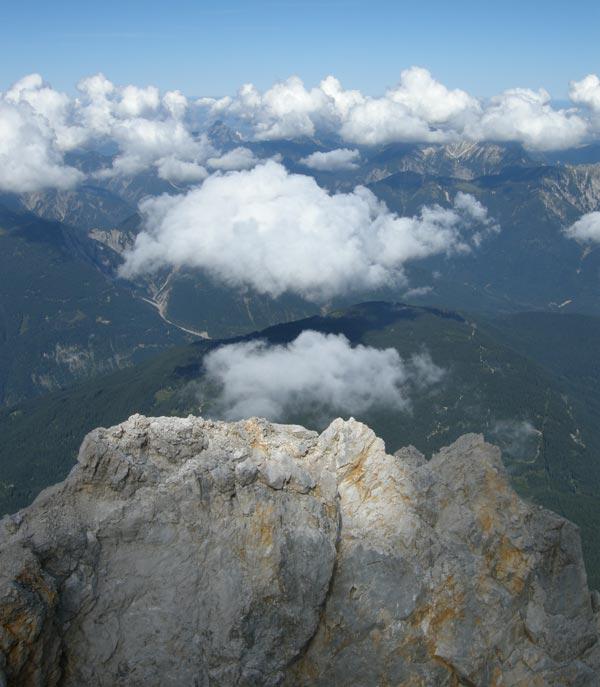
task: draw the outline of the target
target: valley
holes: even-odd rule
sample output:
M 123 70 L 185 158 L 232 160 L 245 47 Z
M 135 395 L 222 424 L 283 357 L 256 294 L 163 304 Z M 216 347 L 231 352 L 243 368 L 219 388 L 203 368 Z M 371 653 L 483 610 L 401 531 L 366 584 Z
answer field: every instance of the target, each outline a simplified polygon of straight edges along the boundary
M 142 193 L 181 192 L 146 173 L 125 183 L 107 182 L 101 187 L 86 187 L 70 192 L 50 192 L 0 198 L 2 203 L 4 299 L 3 303 L 4 341 L 21 341 L 19 356 L 33 372 L 16 386 L 6 377 L 12 354 L 4 353 L 0 402 L 11 403 L 141 359 L 145 354 L 196 336 L 219 338 L 242 335 L 274 324 L 349 306 L 362 300 L 404 300 L 406 293 L 417 304 L 495 314 L 535 310 L 600 315 L 598 284 L 600 269 L 600 246 L 583 246 L 564 236 L 564 228 L 580 214 L 600 207 L 600 163 L 573 165 L 532 157 L 519 145 L 475 144 L 459 146 L 394 145 L 364 152 L 364 162 L 354 171 L 341 173 L 313 172 L 318 182 L 339 191 L 363 182 L 394 211 L 402 215 L 417 213 L 422 206 L 438 203 L 444 207 L 457 192 L 469 192 L 486 207 L 501 229 L 474 251 L 452 257 L 431 257 L 406 267 L 409 284 L 336 296 L 319 306 L 291 293 L 276 297 L 221 284 L 200 269 L 172 268 L 131 281 L 120 278 L 118 269 L 141 229 L 141 219 L 135 210 Z M 107 312 L 87 313 L 81 307 L 57 316 L 70 321 L 71 334 L 53 328 L 54 310 L 35 315 L 22 290 L 9 291 L 26 274 L 44 274 L 44 291 L 49 300 L 60 302 L 63 270 L 66 283 L 78 283 L 80 303 L 97 301 L 101 289 L 108 304 Z M 278 144 L 249 144 L 256 154 L 280 154 L 291 169 L 298 168 L 300 158 L 324 145 L 315 141 Z M 115 309 L 130 322 L 139 321 L 142 330 L 119 343 L 94 343 L 118 325 Z M 223 123 L 211 129 L 215 142 L 230 148 L 239 142 Z M 74 158 L 75 163 L 92 172 L 104 159 L 88 155 Z M 37 344 L 27 344 L 35 318 L 47 318 Z M 30 333 L 13 340 L 19 326 Z M 18 262 L 25 248 L 28 264 Z

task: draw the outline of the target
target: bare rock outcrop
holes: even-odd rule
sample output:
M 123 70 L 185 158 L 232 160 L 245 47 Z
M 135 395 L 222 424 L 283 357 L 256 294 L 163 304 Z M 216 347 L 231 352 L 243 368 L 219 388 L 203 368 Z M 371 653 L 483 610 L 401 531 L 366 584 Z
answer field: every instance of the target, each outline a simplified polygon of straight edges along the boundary
M 82 444 L 78 464 L 64 482 L 43 492 L 29 508 L 2 520 L 0 527 L 0 685 L 210 687 L 231 685 L 488 686 L 599 685 L 600 656 L 598 598 L 588 590 L 576 526 L 552 513 L 524 502 L 511 489 L 497 449 L 477 435 L 466 435 L 428 461 L 410 446 L 392 456 L 369 428 L 355 421 L 336 420 L 320 435 L 301 427 L 278 425 L 255 419 L 231 424 L 196 419 L 133 417 L 119 426 L 93 431 Z

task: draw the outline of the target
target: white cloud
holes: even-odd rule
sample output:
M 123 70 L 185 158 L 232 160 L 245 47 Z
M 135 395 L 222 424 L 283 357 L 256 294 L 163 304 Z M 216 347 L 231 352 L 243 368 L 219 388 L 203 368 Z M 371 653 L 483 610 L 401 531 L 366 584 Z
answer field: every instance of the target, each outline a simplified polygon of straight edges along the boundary
M 181 180 L 198 180 L 203 178 L 201 163 L 216 152 L 205 135 L 194 136 L 184 120 L 188 104 L 187 99 L 177 91 L 166 92 L 162 98 L 154 85 L 143 88 L 131 85 L 117 87 L 101 74 L 86 78 L 78 84 L 79 98 L 72 99 L 46 85 L 38 74 L 32 74 L 15 83 L 6 93 L 0 94 L 1 118 L 0 137 L 1 189 L 20 192 L 52 188 L 68 188 L 83 180 L 84 176 L 76 170 L 64 165 L 62 153 L 94 143 L 106 141 L 116 143 L 120 151 L 111 168 L 102 170 L 98 176 L 132 175 L 155 166 L 160 176 Z
M 250 149 L 245 147 L 238 147 L 218 157 L 212 157 L 207 160 L 207 164 L 211 169 L 226 171 L 250 169 L 258 163 L 258 160 Z
M 362 102 L 355 100 L 354 106 L 350 108 L 343 119 L 341 134 L 347 140 L 363 144 L 381 144 L 400 141 L 439 142 L 446 142 L 455 139 L 468 120 L 479 115 L 480 106 L 477 100 L 461 90 L 450 90 L 434 79 L 427 70 L 415 66 L 402 72 L 399 84 L 380 98 L 365 98 Z
M 203 181 L 208 175 L 207 170 L 202 166 L 194 162 L 183 161 L 171 156 L 172 157 L 164 157 L 158 160 L 156 164 L 158 176 L 161 178 L 174 183 L 191 183 Z
M 128 85 L 121 89 L 120 99 L 115 105 L 115 111 L 125 117 L 139 117 L 146 113 L 152 112 L 158 109 L 160 102 L 159 90 L 153 86 L 142 88 L 132 85 Z
M 302 136 L 313 136 L 321 132 L 337 133 L 350 144 L 376 145 L 394 142 L 421 142 L 444 143 L 463 139 L 477 141 L 517 141 L 532 149 L 544 150 L 565 148 L 583 143 L 591 133 L 585 113 L 576 110 L 553 108 L 547 91 L 513 88 L 484 102 L 459 89 L 450 89 L 435 79 L 425 68 L 412 67 L 401 73 L 399 83 L 380 97 L 369 97 L 355 90 L 344 90 L 339 81 L 332 76 L 327 77 L 316 88 L 308 89 L 298 77 L 292 77 L 271 87 L 262 94 L 253 84 L 246 84 L 234 98 L 202 99 L 198 104 L 219 117 L 226 115 L 237 119 L 257 139 L 295 138 Z M 591 75 L 580 82 L 571 83 L 572 101 L 600 111 L 600 82 L 597 76 Z
M 257 415 L 274 420 L 285 418 L 290 412 L 303 412 L 311 414 L 360 414 L 375 408 L 390 410 L 407 410 L 410 406 L 410 397 L 412 392 L 438 382 L 443 377 L 443 370 L 435 365 L 427 354 L 416 355 L 404 362 L 394 348 L 382 350 L 361 345 L 353 347 L 343 335 L 327 335 L 313 331 L 304 331 L 291 344 L 270 346 L 262 340 L 223 346 L 207 355 L 204 362 L 208 379 L 219 387 L 219 393 L 214 410 L 229 420 Z
M 81 144 L 87 136 L 81 127 L 71 126 L 69 121 L 71 105 L 69 97 L 50 88 L 39 74 L 31 74 L 18 81 L 5 93 L 0 94 L 0 190 L 18 193 L 53 188 L 64 189 L 73 187 L 85 177 L 77 170 L 64 164 L 63 152 Z
M 442 143 L 448 141 L 451 136 L 438 129 L 431 129 L 426 121 L 412 114 L 402 105 L 385 98 L 369 99 L 364 103 L 353 108 L 349 113 L 340 130 L 342 137 L 349 142 L 365 145 L 377 145 L 395 142 L 421 142 Z
M 176 165 L 172 161 L 187 163 L 179 166 L 180 176 L 200 178 L 199 166 L 210 156 L 217 152 L 209 143 L 206 135 L 194 136 L 185 120 L 189 102 L 179 91 L 168 91 L 162 97 L 155 86 L 139 87 L 134 85 L 116 86 L 100 73 L 80 81 L 78 85 L 79 97 L 73 100 L 45 85 L 38 75 L 32 75 L 16 83 L 6 95 L 10 100 L 28 103 L 39 117 L 44 119 L 57 147 L 61 150 L 71 150 L 91 142 L 110 141 L 118 146 L 119 152 L 111 168 L 100 171 L 100 176 L 132 175 L 155 166 L 164 177 L 165 170 L 173 171 Z
M 571 100 L 575 103 L 584 105 L 596 112 L 600 114 L 600 78 L 594 74 L 590 74 L 580 81 L 571 81 L 569 95 Z
M 16 106 L 28 106 L 44 128 L 47 136 L 53 147 L 59 152 L 71 150 L 85 143 L 88 137 L 85 127 L 76 124 L 73 120 L 73 103 L 68 96 L 53 89 L 45 83 L 39 74 L 31 74 L 16 82 L 5 94 L 3 99 Z
M 62 154 L 58 147 L 54 136 L 44 119 L 37 115 L 28 103 L 22 102 L 16 103 L 0 99 L 0 190 L 18 193 L 42 190 L 48 188 L 68 189 L 74 186 L 83 179 L 83 175 L 75 169 L 64 164 Z
M 76 101 L 78 118 L 89 133 L 90 137 L 109 136 L 114 122 L 112 95 L 116 92 L 116 87 L 103 74 L 99 73 L 81 80 L 76 86 L 81 95 Z
M 205 134 L 195 138 L 181 121 L 171 119 L 165 120 L 156 120 L 137 117 L 116 122 L 113 126 L 111 136 L 119 146 L 121 152 L 113 162 L 112 167 L 102 172 L 103 176 L 123 175 L 127 176 L 136 174 L 153 166 L 160 166 L 163 158 L 174 159 L 199 165 L 215 152 Z
M 405 263 L 435 254 L 468 252 L 494 226 L 485 209 L 473 198 L 459 192 L 452 208 L 426 207 L 415 217 L 400 217 L 393 213 L 367 189 L 359 186 L 350 193 L 329 194 L 309 176 L 288 173 L 280 163 L 269 161 L 251 170 L 212 175 L 199 187 L 177 197 L 163 196 L 143 201 L 140 206 L 146 228 L 137 236 L 135 246 L 127 255 L 122 274 L 130 276 L 168 265 L 202 268 L 226 285 L 252 288 L 261 293 L 277 296 L 288 290 L 320 303 L 339 293 L 367 290 L 404 281 L 402 268 Z
M 565 230 L 567 237 L 574 239 L 581 243 L 600 243 L 600 212 L 596 211 L 585 214 L 572 225 Z
M 408 299 L 421 297 L 427 295 L 432 292 L 433 288 L 432 286 L 424 286 L 412 288 L 408 290 L 403 294 L 403 298 Z
M 299 160 L 300 163 L 310 168 L 321 171 L 347 171 L 357 169 L 359 165 L 360 155 L 359 151 L 355 149 L 340 148 L 325 152 L 316 152 Z
M 318 131 L 339 132 L 347 141 L 363 144 L 375 144 L 393 141 L 443 141 L 452 138 L 453 133 L 436 129 L 434 125 L 447 125 L 458 120 L 470 109 L 477 110 L 478 102 L 462 90 L 451 91 L 434 79 L 426 69 L 414 67 L 402 72 L 400 83 L 380 98 L 367 97 L 355 90 L 345 91 L 335 77 L 329 76 L 315 88 L 307 89 L 297 76 L 275 84 L 262 94 L 250 83 L 242 87 L 235 98 L 202 99 L 197 103 L 220 117 L 226 114 L 238 118 L 242 124 L 247 124 L 257 140 L 292 138 L 315 135 Z
M 344 90 L 339 80 L 329 74 L 320 84 L 320 88 L 325 95 L 332 101 L 334 110 L 342 121 L 346 118 L 351 110 L 355 107 L 365 102 L 365 97 L 359 90 Z
M 398 86 L 388 91 L 387 98 L 391 101 L 403 105 L 413 115 L 421 118 L 429 124 L 441 124 L 461 118 L 468 112 L 478 112 L 480 107 L 478 101 L 467 93 L 459 89 L 451 90 L 433 78 L 428 70 L 418 67 L 413 67 L 402 72 L 400 82 Z
M 188 108 L 188 100 L 180 91 L 176 90 L 177 91 L 169 91 L 165 93 L 162 99 L 162 103 L 166 111 L 175 119 L 182 119 L 184 116 Z
M 87 129 L 90 139 L 105 139 L 116 143 L 120 151 L 110 168 L 101 171 L 99 176 L 133 175 L 155 166 L 160 176 L 174 180 L 189 181 L 204 178 L 202 167 L 208 157 L 217 153 L 204 134 L 195 137 L 184 117 L 189 106 L 187 99 L 178 91 L 167 91 L 161 98 L 158 89 L 152 86 L 141 88 L 131 85 L 117 87 L 105 78 L 101 73 L 81 81 L 77 86 L 83 97 L 77 101 L 76 115 Z
M 321 88 L 306 89 L 302 81 L 294 75 L 286 80 L 275 84 L 262 95 L 252 84 L 245 84 L 238 93 L 237 98 L 231 101 L 230 110 L 251 121 L 254 127 L 255 139 L 260 140 L 295 138 L 313 135 L 320 120 L 331 105 L 329 100 Z
M 170 123 L 174 126 L 184 118 L 189 106 L 187 99 L 180 91 L 167 91 L 161 98 L 159 90 L 155 86 L 139 87 L 133 85 L 117 86 L 108 80 L 102 73 L 82 79 L 77 86 L 80 96 L 74 102 L 75 117 L 87 130 L 90 137 L 106 136 L 112 139 L 114 127 L 132 122 L 150 121 L 159 121 L 163 123 Z
M 2 110 L 2 189 L 15 191 L 70 187 L 83 179 L 78 172 L 64 164 L 63 153 L 85 147 L 112 142 L 119 149 L 112 166 L 102 171 L 103 176 L 130 175 L 154 168 L 159 175 L 184 181 L 200 180 L 205 166 L 221 170 L 250 169 L 257 161 L 247 148 L 241 147 L 221 155 L 201 132 L 216 119 L 225 119 L 254 141 L 335 135 L 350 145 L 379 145 L 395 142 L 516 141 L 533 150 L 566 149 L 595 139 L 600 133 L 600 79 L 594 73 L 570 84 L 570 96 L 575 107 L 566 109 L 554 108 L 547 91 L 513 88 L 484 102 L 459 89 L 449 89 L 423 68 L 413 67 L 401 72 L 399 82 L 379 97 L 366 96 L 357 90 L 347 90 L 331 75 L 310 89 L 297 77 L 291 77 L 262 92 L 250 83 L 243 86 L 234 97 L 201 98 L 192 103 L 178 90 L 161 94 L 155 86 L 115 85 L 100 73 L 80 80 L 76 99 L 52 88 L 37 74 L 28 75 L 0 95 Z M 305 162 L 314 169 L 340 170 L 357 162 L 342 148 L 306 157 Z
M 588 125 L 582 117 L 572 110 L 554 109 L 550 102 L 550 95 L 542 89 L 535 91 L 527 89 L 512 89 L 492 98 L 483 111 L 480 117 L 468 124 L 465 130 L 466 136 L 475 140 L 518 141 L 530 149 L 544 150 L 563 149 L 577 145 L 582 142 L 588 133 Z

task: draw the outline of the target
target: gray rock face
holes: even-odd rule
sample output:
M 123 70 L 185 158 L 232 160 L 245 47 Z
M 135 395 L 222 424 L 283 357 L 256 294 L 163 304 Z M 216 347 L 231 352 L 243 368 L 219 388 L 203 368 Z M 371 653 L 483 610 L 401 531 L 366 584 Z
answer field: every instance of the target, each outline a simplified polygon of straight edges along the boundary
M 2 520 L 0 530 L 0 685 L 123 686 L 330 685 L 470 685 L 514 687 L 518 685 L 599 685 L 600 658 L 598 600 L 587 589 L 577 529 L 564 519 L 520 500 L 509 485 L 496 448 L 469 434 L 427 461 L 412 447 L 387 456 L 383 442 L 360 422 L 336 420 L 321 435 L 296 426 L 282 426 L 255 419 L 230 424 L 194 419 L 133 417 L 118 427 L 93 431 L 82 444 L 79 462 L 65 482 L 43 492 L 31 507 Z

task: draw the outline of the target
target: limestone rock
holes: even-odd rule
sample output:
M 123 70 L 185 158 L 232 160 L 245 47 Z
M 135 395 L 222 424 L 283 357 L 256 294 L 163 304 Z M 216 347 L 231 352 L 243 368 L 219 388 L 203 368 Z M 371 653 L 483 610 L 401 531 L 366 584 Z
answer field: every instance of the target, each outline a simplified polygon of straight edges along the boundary
M 0 528 L 0 685 L 126 686 L 329 685 L 470 685 L 504 687 L 539 685 L 597 686 L 600 667 L 598 597 L 588 591 L 577 529 L 564 519 L 521 500 L 510 487 L 497 449 L 476 435 L 466 435 L 427 462 L 412 446 L 391 456 L 369 428 L 355 421 L 336 420 L 320 435 L 297 426 L 278 425 L 255 419 L 230 424 L 196 419 L 133 417 L 118 427 L 94 430 L 83 443 L 77 465 L 65 482 L 43 492 L 29 508 L 2 520 Z

